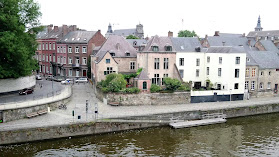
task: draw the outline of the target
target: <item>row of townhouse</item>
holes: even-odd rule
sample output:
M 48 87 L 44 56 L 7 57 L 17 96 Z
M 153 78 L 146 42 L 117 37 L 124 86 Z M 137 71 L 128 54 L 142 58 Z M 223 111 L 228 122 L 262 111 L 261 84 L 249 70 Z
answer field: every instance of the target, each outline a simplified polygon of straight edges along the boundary
M 70 26 L 64 25 L 61 27 L 49 25 L 45 29 L 45 30 L 37 34 L 37 38 L 38 46 L 36 53 L 36 57 L 38 61 L 39 65 L 39 69 L 38 73 L 45 75 L 63 76 L 70 77 L 87 77 L 87 73 L 88 69 L 87 63 L 90 55 L 93 53 L 93 49 L 98 46 L 102 45 L 105 40 L 104 36 L 102 35 L 100 31 L 87 31 L 77 30 L 76 26 Z

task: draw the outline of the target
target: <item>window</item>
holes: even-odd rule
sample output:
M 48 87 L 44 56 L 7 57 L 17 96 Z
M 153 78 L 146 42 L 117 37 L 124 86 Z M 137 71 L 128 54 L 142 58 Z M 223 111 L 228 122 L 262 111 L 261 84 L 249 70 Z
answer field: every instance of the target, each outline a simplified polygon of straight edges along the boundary
M 115 56 L 115 53 L 111 53 L 110 52 L 111 56 Z
M 45 73 L 45 65 L 43 65 L 43 73 Z
M 126 56 L 130 56 L 130 53 L 128 52 L 126 52 Z
M 255 81 L 251 81 L 251 90 L 254 90 L 255 88 Z
M 46 62 L 48 62 L 48 55 L 46 53 Z
M 156 52 L 160 51 L 159 50 L 158 46 L 152 46 L 152 51 Z
M 221 84 L 217 84 L 217 90 L 221 90 Z
M 50 66 L 50 74 L 52 74 L 52 66 Z
M 196 59 L 196 66 L 200 66 L 200 59 L 198 59 L 200 58 Z
M 184 66 L 184 58 L 179 58 L 179 66 Z
M 147 90 L 147 82 L 145 80 L 143 83 L 143 90 Z
M 45 46 L 46 46 L 46 50 L 48 50 L 48 43 L 46 43 Z
M 155 58 L 154 61 L 154 69 L 159 69 L 159 58 Z
M 111 73 L 115 73 L 115 71 L 113 71 L 113 67 L 107 67 L 107 69 L 108 70 L 104 71 L 104 75 L 107 75 Z
M 256 73 L 256 68 L 252 68 L 252 77 L 255 77 Z
M 239 64 L 240 64 L 240 57 L 236 57 L 236 62 L 234 63 Z
M 63 64 L 66 64 L 66 57 L 64 57 Z
M 45 44 L 43 42 L 42 47 L 43 45 L 42 50 L 45 50 Z
M 76 57 L 75 64 L 78 65 L 79 65 L 80 61 L 79 62 L 79 57 Z
M 218 68 L 218 76 L 221 76 L 221 68 Z
M 38 46 L 38 50 L 41 50 L 41 43 L 39 43 Z
M 164 69 L 168 69 L 169 62 L 169 58 L 164 58 Z
M 58 53 L 59 53 L 59 49 L 60 47 L 58 45 L 57 52 Z
M 235 69 L 235 78 L 239 78 L 239 69 Z
M 39 61 L 43 60 L 40 58 L 42 57 L 40 53 L 39 56 Z
M 234 89 L 238 89 L 238 85 L 240 84 L 236 83 L 234 85 Z
M 199 77 L 199 69 L 196 69 L 196 77 Z
M 52 59 L 52 55 L 49 55 L 49 60 L 51 63 Z
M 210 63 L 210 56 L 207 56 L 207 63 Z
M 87 53 L 87 47 L 83 46 L 82 49 L 82 53 Z
M 46 73 L 49 73 L 48 66 L 46 66 Z
M 72 64 L 72 57 L 69 57 L 69 62 L 68 60 L 69 63 L 67 64 Z
M 50 42 L 49 44 L 49 50 L 53 49 L 52 48 L 52 46 Z
M 137 44 L 136 40 L 135 42 L 134 40 L 133 45 L 136 46 Z
M 130 62 L 130 69 L 135 69 L 135 62 Z
M 55 55 L 53 55 L 53 62 L 55 62 Z
M 261 82 L 259 86 L 261 90 L 262 88 L 263 90 L 263 83 Z
M 110 59 L 106 59 L 106 63 L 109 64 L 110 63 Z
M 219 64 L 222 64 L 222 57 L 219 57 Z
M 249 81 L 245 81 L 245 89 L 249 89 Z
M 271 71 L 269 71 L 269 76 L 271 76 Z
M 85 57 L 82 58 L 82 63 L 83 65 L 87 65 L 87 58 Z
M 45 54 L 43 54 L 43 61 L 45 61 Z
M 72 76 L 72 69 L 69 69 L 69 76 Z
M 63 53 L 66 53 L 66 48 L 67 47 L 63 46 Z
M 260 74 L 261 74 L 262 77 L 264 74 L 264 72 L 262 70 Z
M 267 89 L 271 89 L 271 82 L 268 82 L 268 84 Z
M 60 63 L 60 57 L 58 55 L 57 59 L 57 63 Z
M 155 84 L 160 85 L 160 81 L 159 74 L 154 74 L 154 78 L 152 78 L 152 84 Z
M 68 53 L 72 53 L 72 47 L 68 47 Z M 58 46 L 58 48 L 59 48 L 59 47 Z
M 248 69 L 250 68 L 246 68 L 246 70 L 245 77 L 249 77 L 250 70 Z
M 167 51 L 172 51 L 172 46 L 166 46 L 165 49 Z
M 209 75 L 209 67 L 207 67 L 207 75 Z
M 55 43 L 53 43 L 52 46 L 53 46 L 53 50 L 55 50 Z
M 179 72 L 182 79 L 184 76 L 184 70 L 179 70 Z
M 77 47 L 79 46 L 75 47 L 75 53 L 79 53 L 79 47 Z

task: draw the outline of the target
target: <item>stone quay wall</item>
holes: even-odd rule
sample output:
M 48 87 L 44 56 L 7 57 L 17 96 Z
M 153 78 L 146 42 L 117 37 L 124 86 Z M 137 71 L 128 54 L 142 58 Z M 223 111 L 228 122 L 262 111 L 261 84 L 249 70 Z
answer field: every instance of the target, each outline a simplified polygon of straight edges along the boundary
M 191 100 L 191 96 L 190 92 L 184 92 L 164 93 L 143 93 L 135 94 L 115 93 L 104 93 L 98 88 L 96 88 L 95 93 L 97 98 L 101 101 L 106 102 L 109 104 L 111 102 L 117 102 L 122 106 L 128 106 L 147 105 L 160 105 L 179 104 L 189 104 Z
M 25 88 L 30 88 L 36 85 L 36 80 L 34 75 L 30 75 L 32 76 L 21 77 L 16 79 L 0 79 L 0 94 L 2 93 L 6 93 L 10 92 L 17 91 L 21 90 Z

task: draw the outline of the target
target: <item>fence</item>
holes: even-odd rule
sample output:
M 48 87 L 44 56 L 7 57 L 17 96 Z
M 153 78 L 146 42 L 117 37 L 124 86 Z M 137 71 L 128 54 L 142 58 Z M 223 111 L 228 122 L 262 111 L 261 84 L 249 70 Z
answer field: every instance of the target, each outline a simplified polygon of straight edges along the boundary
M 45 94 L 46 95 L 38 95 L 30 97 L 20 97 L 16 98 L 12 101 L 7 102 L 3 103 L 2 99 L 0 105 L 0 110 L 14 109 L 19 108 L 29 107 L 43 104 L 50 103 L 64 99 L 70 97 L 72 93 L 72 86 L 67 86 L 65 89 L 61 90 L 59 90 Z

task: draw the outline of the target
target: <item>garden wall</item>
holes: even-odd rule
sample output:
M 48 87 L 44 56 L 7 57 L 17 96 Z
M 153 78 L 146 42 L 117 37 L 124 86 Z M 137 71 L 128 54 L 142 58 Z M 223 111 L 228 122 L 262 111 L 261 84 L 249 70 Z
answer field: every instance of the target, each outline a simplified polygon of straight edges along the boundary
M 107 100 L 107 103 L 113 102 L 117 102 L 122 106 L 127 106 L 146 105 L 161 105 L 180 104 L 186 104 L 190 103 L 191 99 L 191 97 L 190 92 L 184 92 L 164 93 L 145 93 L 133 94 L 113 93 L 108 93 L 106 94 L 102 92 L 99 88 L 96 88 L 95 92 L 96 96 L 100 101 L 104 101 Z

